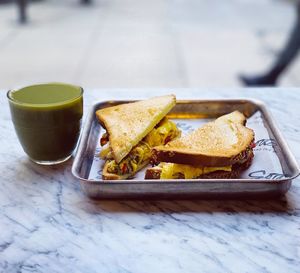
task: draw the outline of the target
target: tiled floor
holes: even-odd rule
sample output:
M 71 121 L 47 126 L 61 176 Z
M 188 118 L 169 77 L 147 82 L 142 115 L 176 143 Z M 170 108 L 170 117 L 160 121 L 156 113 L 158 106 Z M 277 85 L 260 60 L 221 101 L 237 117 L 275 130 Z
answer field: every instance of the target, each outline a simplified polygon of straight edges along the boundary
M 242 72 L 254 73 L 262 71 L 268 67 L 283 44 L 293 22 L 294 14 L 293 6 L 287 1 L 263 0 L 150 0 L 94 0 L 93 5 L 86 7 L 79 5 L 79 0 L 46 0 L 29 4 L 30 23 L 22 27 L 16 23 L 17 11 L 13 4 L 0 5 L 0 88 L 9 88 L 37 82 L 54 81 L 61 81 L 79 84 L 87 88 L 102 87 L 204 87 L 238 86 L 237 73 Z M 300 61 L 296 60 L 291 68 L 282 78 L 280 85 L 295 86 L 300 83 L 299 73 L 300 69 Z

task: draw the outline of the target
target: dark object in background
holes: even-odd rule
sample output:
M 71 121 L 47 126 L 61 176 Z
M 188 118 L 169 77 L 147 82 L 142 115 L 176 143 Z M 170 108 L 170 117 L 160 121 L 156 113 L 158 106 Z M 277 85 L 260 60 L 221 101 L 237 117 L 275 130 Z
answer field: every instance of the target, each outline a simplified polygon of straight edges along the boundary
M 19 10 L 19 19 L 20 23 L 25 23 L 27 21 L 26 10 L 27 0 L 17 0 L 17 2 Z
M 26 11 L 26 7 L 28 2 L 34 2 L 43 1 L 41 0 L 0 0 L 0 5 L 3 4 L 11 4 L 16 3 L 18 7 L 19 22 L 21 23 L 25 23 L 27 20 Z
M 7 4 L 13 2 L 13 0 L 0 0 L 0 4 Z
M 296 21 L 293 28 L 289 38 L 285 46 L 270 70 L 266 74 L 258 76 L 254 76 L 252 77 L 244 75 L 240 75 L 239 78 L 242 83 L 247 86 L 275 86 L 279 77 L 284 71 L 291 63 L 297 55 L 300 47 L 300 3 L 298 3 L 296 7 L 297 16 Z
M 251 87 L 251 86 L 255 87 L 256 86 L 275 86 L 276 84 L 277 77 L 274 77 L 271 72 L 269 74 L 261 76 L 253 76 L 239 75 L 239 79 L 243 84 L 243 85 Z
M 19 13 L 19 22 L 22 23 L 26 23 L 27 21 L 27 17 L 26 8 L 28 4 L 29 1 L 27 0 L 17 0 L 17 2 Z M 81 3 L 84 4 L 89 4 L 93 1 L 91 0 L 81 0 Z M 0 2 L 2 1 L 4 0 L 0 0 Z M 10 1 L 5 1 L 8 2 Z

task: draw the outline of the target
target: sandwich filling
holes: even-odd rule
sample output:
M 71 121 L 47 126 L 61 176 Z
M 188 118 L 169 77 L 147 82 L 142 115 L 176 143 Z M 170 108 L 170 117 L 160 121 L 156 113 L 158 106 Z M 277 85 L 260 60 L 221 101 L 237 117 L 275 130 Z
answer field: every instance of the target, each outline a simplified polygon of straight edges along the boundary
M 180 135 L 180 132 L 176 126 L 176 124 L 166 118 L 164 118 L 139 144 L 135 146 L 125 158 L 118 164 L 113 158 L 111 150 L 109 146 L 109 141 L 107 133 L 103 135 L 100 141 L 101 146 L 108 144 L 105 148 L 102 149 L 100 156 L 103 159 L 107 159 L 107 172 L 118 175 L 125 175 L 130 174 L 132 175 L 138 171 L 142 167 L 149 162 L 151 155 L 151 148 L 159 145 L 163 145 Z
M 252 159 L 253 157 L 253 149 L 256 145 L 252 142 L 249 147 L 244 151 L 237 155 L 235 159 L 238 162 L 235 164 L 230 166 L 214 167 L 209 167 L 201 166 L 197 167 L 189 165 L 173 163 L 169 163 L 161 162 L 158 166 L 161 170 L 160 179 L 192 179 L 197 178 L 205 174 L 214 172 L 219 171 L 231 172 L 235 166 L 239 166 Z
M 204 174 L 205 174 L 217 171 L 225 171 L 230 172 L 232 168 L 230 167 L 232 166 L 216 167 L 195 167 L 190 165 L 171 163 L 162 163 L 158 166 L 162 168 L 161 172 L 160 179 L 191 179 L 196 178 Z

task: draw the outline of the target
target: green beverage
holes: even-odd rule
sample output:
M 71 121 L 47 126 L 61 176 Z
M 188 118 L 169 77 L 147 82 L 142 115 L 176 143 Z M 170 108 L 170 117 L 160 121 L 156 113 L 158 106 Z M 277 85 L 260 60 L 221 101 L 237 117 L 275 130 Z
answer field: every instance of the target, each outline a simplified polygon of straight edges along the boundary
M 30 158 L 36 163 L 49 165 L 59 163 L 65 161 L 71 156 L 72 152 L 76 146 L 80 132 L 81 122 L 83 110 L 83 88 L 67 84 L 57 83 L 48 83 L 25 87 L 17 90 L 12 90 L 7 93 L 13 122 L 18 137 L 24 150 Z

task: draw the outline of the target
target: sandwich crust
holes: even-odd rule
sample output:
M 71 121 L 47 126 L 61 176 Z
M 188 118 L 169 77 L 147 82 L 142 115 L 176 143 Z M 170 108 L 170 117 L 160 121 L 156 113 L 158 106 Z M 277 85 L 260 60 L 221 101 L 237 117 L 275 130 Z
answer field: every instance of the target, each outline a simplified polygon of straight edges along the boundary
M 234 179 L 239 177 L 242 171 L 246 169 L 251 165 L 253 157 L 253 153 L 250 153 L 248 159 L 244 162 L 241 164 L 234 164 L 231 171 L 224 171 L 220 170 L 200 175 L 200 176 L 193 178 L 194 179 Z M 155 167 L 147 169 L 145 175 L 145 179 L 160 179 L 161 173 L 162 173 L 162 169 L 158 166 Z
M 249 147 L 254 139 L 254 131 L 244 126 L 246 119 L 244 115 L 237 111 L 222 116 L 214 121 L 206 124 L 202 127 L 183 137 L 175 139 L 164 146 L 157 146 L 152 149 L 153 162 L 165 162 L 186 164 L 196 166 L 200 166 L 215 167 L 233 165 L 239 162 L 238 155 Z
M 135 146 L 157 125 L 176 104 L 176 99 L 174 95 L 167 95 L 165 96 L 156 97 L 146 100 L 123 104 L 98 110 L 96 113 L 97 118 L 103 127 L 107 130 L 109 137 L 109 141 L 115 161 L 119 163 L 131 150 Z

